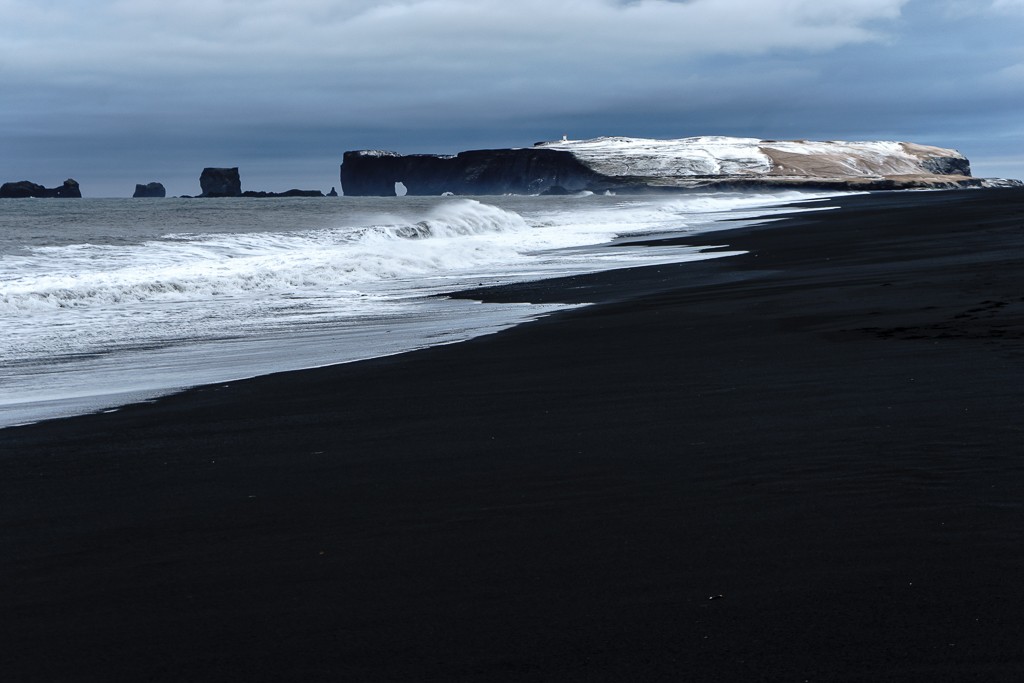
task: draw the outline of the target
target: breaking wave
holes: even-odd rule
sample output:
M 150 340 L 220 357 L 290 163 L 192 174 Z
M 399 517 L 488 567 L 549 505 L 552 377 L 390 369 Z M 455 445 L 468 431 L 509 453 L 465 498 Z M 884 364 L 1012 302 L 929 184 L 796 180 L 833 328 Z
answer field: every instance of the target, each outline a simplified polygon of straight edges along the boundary
M 27 256 L 7 259 L 5 284 L 0 294 L 0 308 L 12 313 L 18 311 L 32 312 L 44 308 L 71 308 L 139 302 L 213 298 L 275 293 L 286 295 L 317 295 L 339 286 L 409 278 L 490 265 L 515 258 L 516 240 L 486 240 L 488 236 L 526 231 L 530 227 L 519 214 L 471 200 L 458 200 L 432 210 L 422 221 L 275 233 L 245 233 L 210 235 L 180 233 L 133 245 L 104 245 L 80 244 L 32 249 Z

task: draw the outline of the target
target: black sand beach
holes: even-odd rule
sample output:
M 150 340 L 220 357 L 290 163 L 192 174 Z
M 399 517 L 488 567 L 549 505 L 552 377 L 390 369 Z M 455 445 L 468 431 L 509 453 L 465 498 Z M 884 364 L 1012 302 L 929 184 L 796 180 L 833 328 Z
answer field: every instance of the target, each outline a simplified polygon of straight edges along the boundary
M 0 431 L 0 547 L 1 681 L 1020 681 L 1024 670 L 1024 189 L 849 196 L 826 203 L 843 207 L 685 241 L 748 250 L 747 256 L 553 281 L 487 292 L 490 299 L 603 302 L 473 341 L 384 359 L 209 387 L 121 411 Z

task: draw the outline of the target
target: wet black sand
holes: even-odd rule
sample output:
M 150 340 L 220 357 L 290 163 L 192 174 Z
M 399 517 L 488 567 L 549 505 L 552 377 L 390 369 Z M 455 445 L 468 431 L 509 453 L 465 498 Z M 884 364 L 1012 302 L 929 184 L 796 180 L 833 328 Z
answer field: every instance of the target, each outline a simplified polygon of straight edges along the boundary
M 491 298 L 605 302 L 475 341 L 379 360 L 211 387 L 113 413 L 0 431 L 0 681 L 1024 681 L 1024 189 L 852 196 L 833 202 L 845 208 L 688 240 L 750 250 L 748 256 L 557 281 L 490 292 Z

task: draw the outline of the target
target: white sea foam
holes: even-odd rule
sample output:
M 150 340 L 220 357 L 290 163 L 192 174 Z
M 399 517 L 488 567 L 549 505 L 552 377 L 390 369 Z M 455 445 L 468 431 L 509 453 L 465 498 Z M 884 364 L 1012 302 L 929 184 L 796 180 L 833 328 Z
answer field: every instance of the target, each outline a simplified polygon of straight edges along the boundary
M 486 305 L 431 296 L 467 287 L 709 257 L 689 248 L 631 248 L 611 245 L 638 235 L 713 229 L 724 211 L 732 218 L 769 212 L 765 207 L 808 197 L 805 193 L 692 195 L 652 200 L 583 195 L 561 198 L 433 198 L 235 203 L 167 203 L 159 206 L 85 201 L 73 207 L 42 203 L 7 214 L 6 241 L 0 239 L 0 325 L 5 333 L 0 355 L 0 425 L 100 407 L 185 386 L 392 353 L 495 331 L 561 307 Z M 24 226 L 36 219 L 34 232 Z
M 419 222 L 278 233 L 170 234 L 162 239 L 127 245 L 80 244 L 31 248 L 27 255 L 5 258 L 0 305 L 6 312 L 33 314 L 41 309 L 80 308 L 163 301 L 188 301 L 271 293 L 314 296 L 328 288 L 368 282 L 406 278 L 493 264 L 514 256 L 500 240 L 487 240 L 488 235 L 527 230 L 527 224 L 516 214 L 468 200 L 459 200 L 459 205 L 439 207 L 435 214 Z

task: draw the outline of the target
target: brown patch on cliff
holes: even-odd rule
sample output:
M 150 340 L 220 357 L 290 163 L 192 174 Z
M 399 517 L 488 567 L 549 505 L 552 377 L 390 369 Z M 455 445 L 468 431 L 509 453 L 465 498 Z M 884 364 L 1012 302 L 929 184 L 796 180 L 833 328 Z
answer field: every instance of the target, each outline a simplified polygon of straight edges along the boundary
M 890 177 L 894 169 L 889 158 L 882 158 L 877 162 L 869 157 L 848 158 L 840 155 L 814 154 L 803 154 L 781 150 L 773 147 L 762 146 L 758 149 L 771 160 L 772 168 L 768 175 L 777 176 L 804 176 L 817 178 Z
M 768 175 L 775 176 L 800 176 L 831 177 L 844 175 L 831 159 L 815 156 L 786 152 L 769 147 L 762 146 L 758 149 L 771 160 L 772 168 Z

